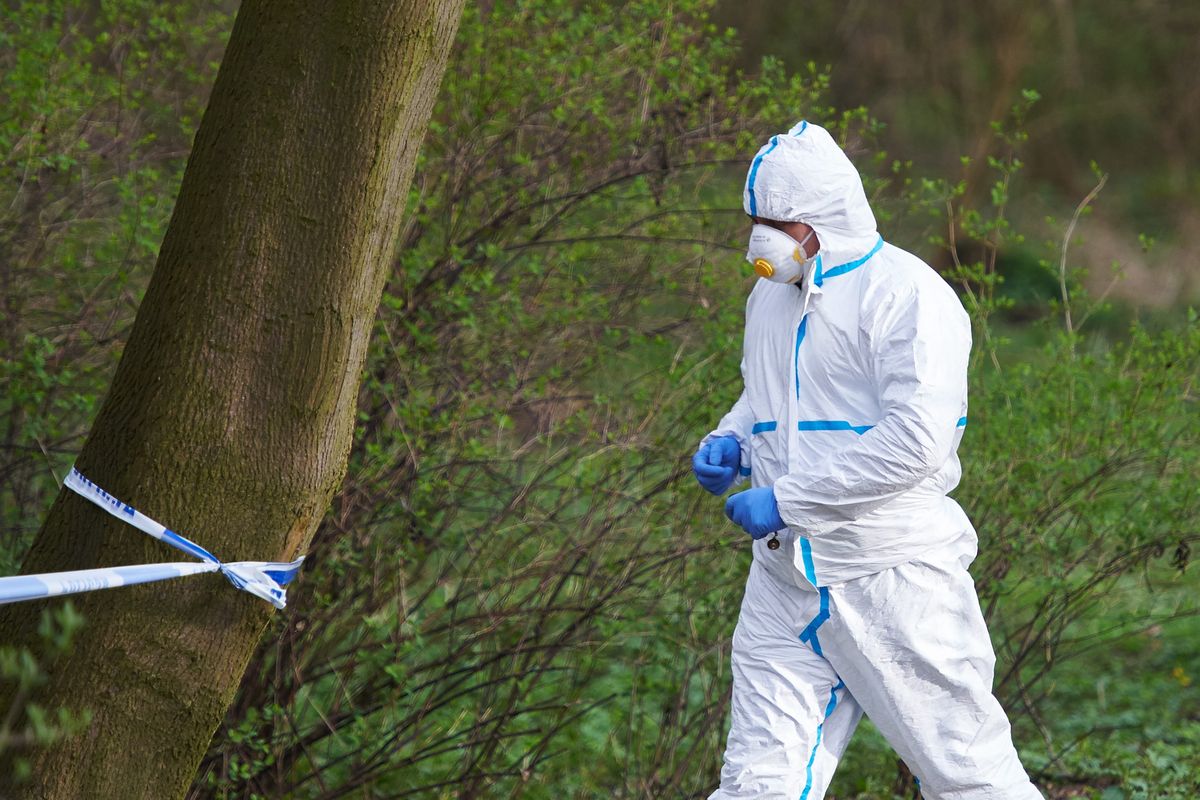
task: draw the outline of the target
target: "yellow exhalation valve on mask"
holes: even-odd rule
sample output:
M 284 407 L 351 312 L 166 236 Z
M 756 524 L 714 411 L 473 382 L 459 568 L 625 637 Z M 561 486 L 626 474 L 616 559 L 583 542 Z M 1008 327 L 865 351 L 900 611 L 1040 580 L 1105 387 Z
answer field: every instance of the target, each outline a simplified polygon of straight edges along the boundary
M 759 258 L 754 261 L 754 271 L 761 277 L 770 279 L 774 273 L 774 268 L 770 262 L 763 258 Z

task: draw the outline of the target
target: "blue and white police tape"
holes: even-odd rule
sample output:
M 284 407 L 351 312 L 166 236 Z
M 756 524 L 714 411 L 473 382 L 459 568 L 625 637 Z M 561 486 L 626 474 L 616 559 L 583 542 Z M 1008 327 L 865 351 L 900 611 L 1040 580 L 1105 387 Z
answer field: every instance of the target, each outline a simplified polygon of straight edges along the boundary
M 223 563 L 203 547 L 174 532 L 111 495 L 72 468 L 64 483 L 66 487 L 147 534 L 201 560 L 197 562 L 147 564 L 8 577 L 0 578 L 0 604 L 157 581 L 199 573 L 220 572 L 236 587 L 263 599 L 280 609 L 286 606 L 286 590 L 282 587 L 295 577 L 303 561 L 303 556 L 291 562 L 241 562 Z

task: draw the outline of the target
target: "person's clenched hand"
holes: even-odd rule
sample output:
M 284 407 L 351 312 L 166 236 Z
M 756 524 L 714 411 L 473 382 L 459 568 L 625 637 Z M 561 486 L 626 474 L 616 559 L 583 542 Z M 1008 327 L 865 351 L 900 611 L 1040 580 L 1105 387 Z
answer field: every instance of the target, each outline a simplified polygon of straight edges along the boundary
M 756 540 L 776 531 L 784 529 L 786 525 L 780 516 L 772 487 L 760 487 L 737 493 L 728 498 L 725 507 L 726 516 L 740 526 Z
M 693 457 L 692 468 L 697 480 L 704 489 L 715 495 L 723 494 L 733 483 L 740 463 L 740 446 L 735 436 L 723 436 L 707 441 Z

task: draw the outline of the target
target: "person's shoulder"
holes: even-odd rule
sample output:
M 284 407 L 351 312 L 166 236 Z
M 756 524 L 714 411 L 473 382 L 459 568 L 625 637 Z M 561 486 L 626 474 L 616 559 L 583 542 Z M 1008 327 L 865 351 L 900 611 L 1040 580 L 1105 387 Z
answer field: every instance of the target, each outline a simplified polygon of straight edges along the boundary
M 874 276 L 882 286 L 894 288 L 898 290 L 917 290 L 929 287 L 938 287 L 950 290 L 949 285 L 936 270 L 918 256 L 898 246 L 885 242 L 880 252 L 881 263 L 877 266 L 882 268 L 874 270 Z
M 962 311 L 962 305 L 954 289 L 935 269 L 918 256 L 890 243 L 885 243 L 879 254 L 880 261 L 871 272 L 871 288 L 876 300 L 886 297 L 897 299 L 920 296 L 924 300 L 932 302 L 945 302 Z
M 946 325 L 969 326 L 969 318 L 957 293 L 942 276 L 921 258 L 897 246 L 885 244 L 878 255 L 879 261 L 874 265 L 862 296 L 863 321 L 902 317 L 917 313 L 923 319 L 939 319 Z

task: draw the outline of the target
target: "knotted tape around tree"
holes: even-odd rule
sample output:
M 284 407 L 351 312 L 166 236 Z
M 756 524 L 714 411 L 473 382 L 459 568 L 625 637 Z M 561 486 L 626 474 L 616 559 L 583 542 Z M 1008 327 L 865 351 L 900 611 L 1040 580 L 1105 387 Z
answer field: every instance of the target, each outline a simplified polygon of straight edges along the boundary
M 72 468 L 63 485 L 145 533 L 199 560 L 195 562 L 156 563 L 7 577 L 0 578 L 0 604 L 165 580 L 199 573 L 220 572 L 236 587 L 267 601 L 281 610 L 286 604 L 286 592 L 283 587 L 295 577 L 303 561 L 303 556 L 291 562 L 265 562 L 251 561 L 224 563 L 204 548 L 164 526 L 111 495 Z

